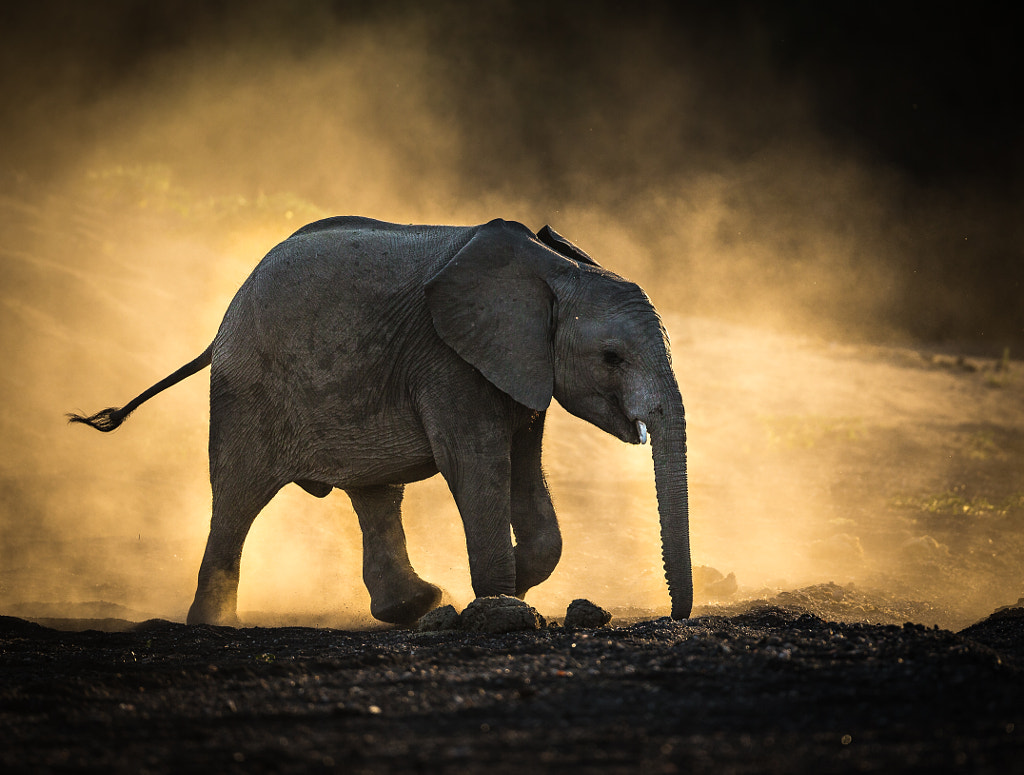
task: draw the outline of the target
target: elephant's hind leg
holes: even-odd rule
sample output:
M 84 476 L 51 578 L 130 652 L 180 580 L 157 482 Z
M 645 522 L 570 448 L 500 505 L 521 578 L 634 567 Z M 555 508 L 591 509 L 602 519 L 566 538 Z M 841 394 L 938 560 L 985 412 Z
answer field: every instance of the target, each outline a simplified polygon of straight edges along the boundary
M 380 621 L 398 624 L 411 624 L 440 603 L 442 592 L 440 588 L 421 579 L 412 567 L 408 555 L 405 535 L 401 520 L 401 504 L 404 493 L 404 485 L 384 485 L 371 487 L 351 488 L 346 490 L 357 514 L 363 537 L 363 578 L 371 598 L 371 614 Z
M 214 482 L 213 507 L 210 532 L 200 570 L 196 595 L 187 617 L 188 624 L 202 623 L 238 626 L 237 610 L 237 596 L 242 548 L 253 521 L 282 485 L 254 486 L 251 480 L 234 477 L 228 482 Z

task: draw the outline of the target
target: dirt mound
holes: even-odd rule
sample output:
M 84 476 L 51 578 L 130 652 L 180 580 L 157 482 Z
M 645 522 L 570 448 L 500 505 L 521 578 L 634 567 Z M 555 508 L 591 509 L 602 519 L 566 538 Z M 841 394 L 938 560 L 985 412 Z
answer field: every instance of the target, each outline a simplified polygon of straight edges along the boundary
M 759 606 L 772 606 L 783 610 L 809 613 L 825 620 L 877 624 L 902 624 L 907 622 L 952 628 L 957 626 L 957 617 L 942 608 L 930 603 L 904 599 L 886 591 L 852 584 L 841 585 L 829 582 L 791 590 L 784 590 L 727 605 L 710 605 L 699 608 L 699 613 L 710 615 L 735 615 Z
M 1024 599 L 1016 606 L 999 610 L 984 620 L 961 631 L 961 635 L 975 642 L 990 646 L 1001 654 L 1016 660 L 1018 666 L 1024 668 Z

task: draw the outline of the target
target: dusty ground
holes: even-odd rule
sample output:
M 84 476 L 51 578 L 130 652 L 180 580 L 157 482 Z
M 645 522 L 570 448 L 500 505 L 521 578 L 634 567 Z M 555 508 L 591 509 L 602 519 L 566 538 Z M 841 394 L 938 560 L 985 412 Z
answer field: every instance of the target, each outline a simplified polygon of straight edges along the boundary
M 577 770 L 611 772 L 1014 772 L 1024 765 L 1024 609 L 1010 609 L 959 633 L 913 625 L 839 624 L 778 607 L 759 607 L 731 617 L 704 616 L 681 622 L 659 619 L 594 630 L 549 629 L 496 636 L 387 630 L 357 632 L 307 628 L 227 629 L 150 620 L 123 632 L 61 632 L 16 618 L 0 618 L 0 767 L 5 772 L 309 772 L 504 772 Z

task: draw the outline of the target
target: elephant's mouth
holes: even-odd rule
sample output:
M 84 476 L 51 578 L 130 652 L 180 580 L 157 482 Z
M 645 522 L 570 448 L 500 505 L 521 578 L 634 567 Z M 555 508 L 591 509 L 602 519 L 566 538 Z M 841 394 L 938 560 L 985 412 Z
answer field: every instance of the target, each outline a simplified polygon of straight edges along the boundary
M 618 395 L 612 395 L 609 402 L 614 409 L 614 429 L 607 429 L 610 433 L 626 443 L 642 445 L 646 443 L 649 437 L 646 423 L 642 420 L 634 417 L 627 411 Z
M 637 445 L 645 444 L 649 437 L 646 420 L 627 410 L 619 396 L 613 393 L 597 393 L 585 401 L 561 403 L 571 413 L 591 423 L 603 431 L 625 443 Z

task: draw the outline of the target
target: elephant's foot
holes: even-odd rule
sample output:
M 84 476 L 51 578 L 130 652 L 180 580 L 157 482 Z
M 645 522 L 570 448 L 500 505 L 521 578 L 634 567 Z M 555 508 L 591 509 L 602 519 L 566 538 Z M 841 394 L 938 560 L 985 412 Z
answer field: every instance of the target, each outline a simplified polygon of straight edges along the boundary
M 199 585 L 194 601 L 189 610 L 186 620 L 188 624 L 207 624 L 223 626 L 240 627 L 240 622 L 237 616 L 237 574 L 229 571 L 215 571 L 208 573 L 201 572 Z
M 561 555 L 562 545 L 560 533 L 555 530 L 537 536 L 528 541 L 521 541 L 515 546 L 516 578 L 515 596 L 522 599 L 528 590 L 546 580 L 556 567 Z
M 384 622 L 402 625 L 411 625 L 432 609 L 438 607 L 442 598 L 442 590 L 435 585 L 415 577 L 401 587 L 387 592 L 372 596 L 370 609 L 373 617 Z
M 221 626 L 240 627 L 241 624 L 236 612 L 233 608 L 229 611 L 224 606 L 212 605 L 205 601 L 201 601 L 197 598 L 190 608 L 186 620 L 188 624 L 208 624 Z

